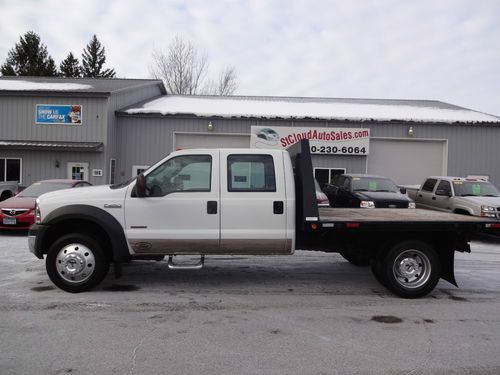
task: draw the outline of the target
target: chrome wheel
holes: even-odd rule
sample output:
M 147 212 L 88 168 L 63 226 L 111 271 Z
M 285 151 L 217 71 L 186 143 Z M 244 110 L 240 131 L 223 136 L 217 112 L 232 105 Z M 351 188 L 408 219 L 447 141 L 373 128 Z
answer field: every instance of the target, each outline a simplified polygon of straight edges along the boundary
M 419 250 L 410 249 L 402 252 L 397 256 L 393 264 L 393 274 L 396 281 L 403 287 L 412 289 L 421 287 L 427 283 L 431 275 L 431 263 L 427 255 L 423 252 Z
M 55 260 L 57 273 L 65 281 L 73 284 L 86 282 L 92 275 L 95 268 L 95 257 L 92 251 L 85 245 L 77 243 L 73 243 L 64 246 L 58 253 Z

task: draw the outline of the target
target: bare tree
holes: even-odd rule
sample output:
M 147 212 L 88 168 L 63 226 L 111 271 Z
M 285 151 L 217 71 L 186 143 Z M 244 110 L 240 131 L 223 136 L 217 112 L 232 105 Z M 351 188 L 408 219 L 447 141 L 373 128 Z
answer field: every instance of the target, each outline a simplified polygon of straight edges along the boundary
M 214 84 L 213 88 L 210 93 L 214 95 L 233 95 L 237 88 L 238 88 L 237 75 L 234 67 L 226 67 L 219 73 L 218 81 Z
M 208 72 L 208 64 L 205 52 L 200 55 L 192 43 L 176 36 L 166 51 L 159 49 L 154 50 L 152 56 L 152 63 L 150 67 L 151 74 L 154 78 L 163 80 L 169 94 L 195 95 L 200 94 L 229 95 L 235 92 L 238 85 L 235 69 L 231 67 L 225 68 L 221 73 L 217 82 L 206 79 Z
M 166 51 L 158 49 L 153 52 L 153 63 L 150 69 L 154 78 L 163 80 L 166 86 L 167 92 L 171 94 L 182 94 L 193 95 L 199 93 L 200 88 L 207 73 L 208 67 L 205 55 L 198 56 L 196 49 L 191 42 L 182 39 L 176 36 Z

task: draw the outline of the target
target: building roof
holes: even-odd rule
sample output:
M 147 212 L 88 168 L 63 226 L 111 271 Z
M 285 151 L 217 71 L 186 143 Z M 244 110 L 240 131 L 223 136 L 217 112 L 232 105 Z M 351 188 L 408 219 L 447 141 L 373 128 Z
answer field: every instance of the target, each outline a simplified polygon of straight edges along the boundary
M 304 119 L 350 121 L 395 121 L 461 123 L 500 123 L 500 117 L 490 115 L 438 101 L 426 100 L 393 100 L 371 99 L 321 98 L 286 97 L 232 96 L 190 96 L 167 95 L 117 111 L 122 115 L 147 115 L 214 117 L 231 118 L 284 119 Z
M 159 85 L 163 93 L 166 93 L 165 89 L 161 80 L 150 79 L 90 78 L 75 78 L 53 77 L 12 77 L 0 77 L 0 95 L 10 95 L 14 93 L 45 93 L 55 93 L 93 95 L 108 95 L 118 92 L 150 85 Z
M 38 141 L 0 140 L 0 148 L 3 149 L 26 150 L 44 150 L 67 151 L 94 152 L 102 152 L 104 145 L 102 142 L 75 142 L 53 141 Z

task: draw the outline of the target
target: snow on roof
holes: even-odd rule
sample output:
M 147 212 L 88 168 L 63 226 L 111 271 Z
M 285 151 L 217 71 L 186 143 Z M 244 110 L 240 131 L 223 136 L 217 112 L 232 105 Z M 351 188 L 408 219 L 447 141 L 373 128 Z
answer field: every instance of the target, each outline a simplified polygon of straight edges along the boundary
M 20 80 L 16 79 L 10 80 L 6 79 L 2 79 L 0 82 L 0 90 L 21 91 L 64 91 L 85 90 L 93 88 L 91 85 L 86 84 L 59 82 L 37 82 L 26 80 Z
M 304 118 L 334 120 L 367 121 L 373 120 L 380 121 L 389 121 L 394 120 L 424 122 L 444 122 L 448 123 L 459 122 L 469 123 L 486 122 L 500 122 L 500 118 L 490 115 L 435 101 L 368 100 L 358 99 L 334 99 L 259 97 L 227 97 L 205 96 L 183 96 L 167 95 L 131 108 L 121 111 L 130 114 L 195 115 L 201 117 L 237 117 L 299 119 Z

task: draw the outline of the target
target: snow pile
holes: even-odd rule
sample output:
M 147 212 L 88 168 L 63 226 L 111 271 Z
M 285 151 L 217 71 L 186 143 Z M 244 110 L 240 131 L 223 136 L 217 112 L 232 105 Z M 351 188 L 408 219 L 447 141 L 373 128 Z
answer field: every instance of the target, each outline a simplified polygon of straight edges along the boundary
M 24 80 L 8 80 L 0 79 L 0 90 L 25 91 L 63 91 L 84 90 L 93 88 L 91 85 L 85 84 L 55 82 L 51 83 L 45 82 L 39 82 Z
M 459 122 L 500 122 L 500 118 L 471 110 L 463 109 L 445 109 L 437 107 L 388 104 L 376 104 L 340 102 L 319 100 L 291 100 L 276 98 L 271 99 L 267 98 L 223 97 L 194 97 L 169 95 L 145 103 L 140 107 L 128 109 L 124 112 L 131 114 L 158 114 L 167 115 L 192 114 L 202 117 L 220 116 L 229 118 L 236 117 L 299 119 L 306 118 L 332 120 L 368 121 L 372 120 L 381 121 L 399 120 L 404 121 L 429 122 L 444 122 L 448 123 Z

